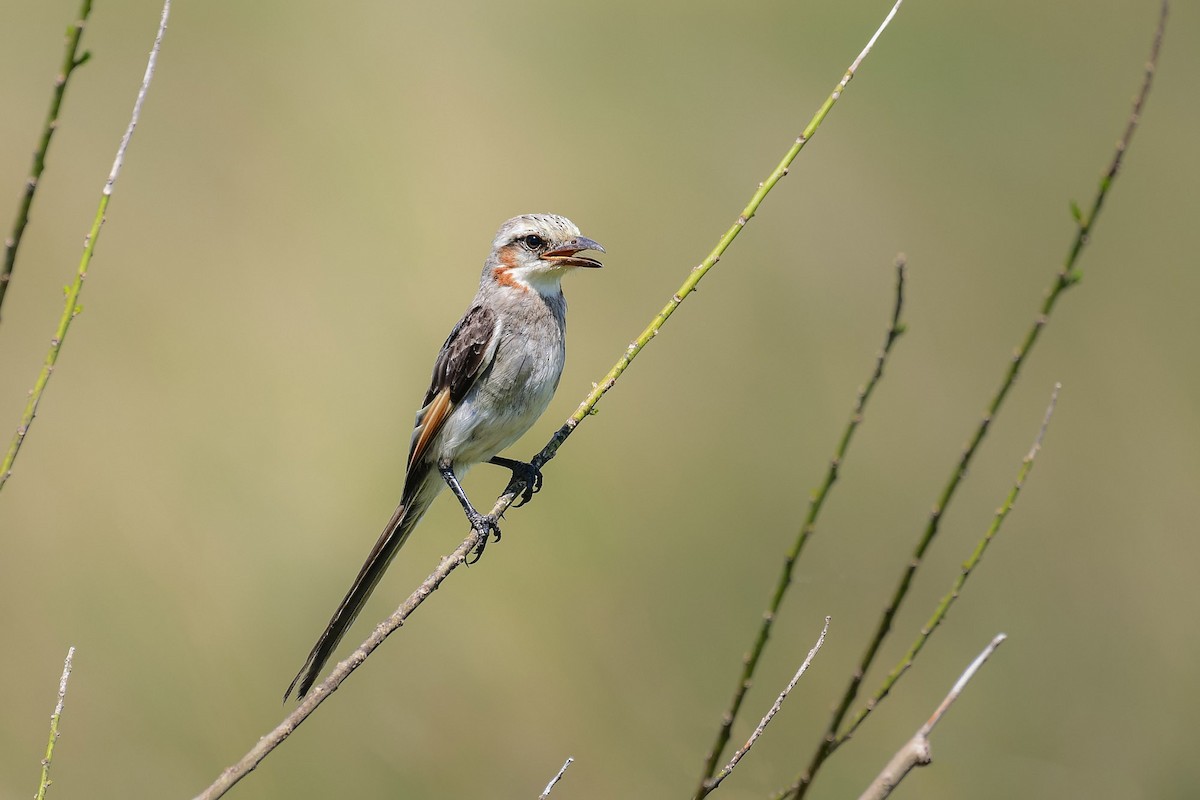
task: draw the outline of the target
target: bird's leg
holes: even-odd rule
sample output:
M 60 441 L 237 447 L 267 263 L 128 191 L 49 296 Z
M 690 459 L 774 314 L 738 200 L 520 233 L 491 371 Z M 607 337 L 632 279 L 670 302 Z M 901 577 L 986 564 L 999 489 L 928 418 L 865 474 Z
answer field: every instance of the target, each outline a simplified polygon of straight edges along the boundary
M 508 469 L 512 472 L 514 480 L 524 481 L 525 487 L 520 496 L 520 502 L 514 507 L 519 507 L 530 501 L 535 493 L 541 490 L 543 482 L 542 472 L 533 464 L 506 458 L 494 456 L 487 462 Z
M 493 516 L 481 514 L 473 507 L 458 479 L 449 464 L 439 464 L 438 470 L 462 506 L 472 528 L 482 533 L 483 537 L 475 551 L 475 558 L 471 563 L 478 562 L 488 541 L 489 535 L 493 535 L 496 542 L 500 541 L 501 533 L 497 520 Z

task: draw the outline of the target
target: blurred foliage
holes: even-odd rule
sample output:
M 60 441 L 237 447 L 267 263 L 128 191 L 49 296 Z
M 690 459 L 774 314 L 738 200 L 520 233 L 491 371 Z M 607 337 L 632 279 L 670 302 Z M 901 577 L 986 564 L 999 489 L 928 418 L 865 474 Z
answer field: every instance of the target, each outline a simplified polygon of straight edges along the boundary
M 0 636 L 5 643 L 0 703 L 0 799 L 32 793 L 65 648 L 79 647 L 54 767 L 55 796 L 191 797 L 281 718 L 280 696 L 394 505 L 412 418 L 437 347 L 469 298 L 496 225 L 513 213 L 565 213 L 609 249 L 605 270 L 571 277 L 570 360 L 552 411 L 512 453 L 532 454 L 714 243 L 879 22 L 887 3 L 268 3 L 178 3 L 72 336 L 0 508 Z M 1123 123 L 1151 39 L 1156 3 L 1109 0 L 965 4 L 909 3 L 811 145 L 726 257 L 547 470 L 547 491 L 508 518 L 504 542 L 445 588 L 232 797 L 534 797 L 568 754 L 577 758 L 554 797 L 683 797 L 691 789 L 772 580 L 885 330 L 896 251 L 909 255 L 908 325 L 827 508 L 734 739 L 742 741 L 832 614 L 827 646 L 768 734 L 720 791 L 729 799 L 760 798 L 801 769 L 945 477 L 1070 243 L 1069 200 L 1089 198 Z M 813 797 L 858 793 L 996 631 L 1011 638 L 939 731 L 935 765 L 906 781 L 899 797 L 1189 796 L 1200 790 L 1192 750 L 1198 652 L 1195 518 L 1200 471 L 1199 274 L 1184 232 L 1197 220 L 1198 9 L 1180 2 L 1170 23 L 1158 80 L 1133 147 L 1083 260 L 1084 282 L 1065 297 L 944 525 L 871 688 L 905 649 L 1005 495 L 1057 379 L 1065 388 L 1036 471 L 966 595 L 895 694 L 826 768 Z M 98 2 L 84 43 L 94 58 L 73 80 L 0 327 L 0 423 L 18 420 L 139 81 L 160 8 L 153 0 Z M 0 224 L 11 220 L 75 0 L 0 1 Z M 459 508 L 441 500 L 409 544 L 350 637 L 357 641 L 466 534 Z M 489 497 L 506 475 L 480 467 L 467 488 Z

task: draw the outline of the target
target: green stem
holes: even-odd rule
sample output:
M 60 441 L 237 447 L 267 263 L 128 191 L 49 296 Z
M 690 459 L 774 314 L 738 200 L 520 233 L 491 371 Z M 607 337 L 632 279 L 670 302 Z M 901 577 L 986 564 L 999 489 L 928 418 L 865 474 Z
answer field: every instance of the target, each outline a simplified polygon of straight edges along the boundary
M 619 360 L 581 403 L 577 409 L 534 459 L 535 466 L 540 467 L 553 458 L 561 445 L 586 417 L 594 413 L 598 403 L 642 350 L 655 336 L 684 300 L 714 266 L 750 220 L 754 217 L 765 198 L 779 181 L 788 174 L 790 166 L 803 148 L 819 128 L 856 73 L 857 69 L 900 7 L 902 0 L 897 0 L 891 11 L 863 50 L 855 60 L 771 173 L 758 187 L 735 221 L 720 238 L 714 247 L 701 263 L 692 269 L 687 278 L 658 314 L 629 346 Z
M 96 216 L 85 242 L 84 251 L 73 282 L 65 290 L 66 298 L 65 305 L 47 355 L 30 394 L 19 425 L 0 466 L 0 490 L 12 473 L 12 467 L 36 414 L 39 405 L 61 350 L 61 346 L 73 320 L 82 311 L 78 302 L 98 235 L 103 222 L 110 195 L 104 194 L 101 199 Z
M 92 0 L 83 0 L 77 19 L 67 30 L 63 60 L 55 81 L 50 105 L 37 147 L 34 153 L 32 165 L 10 236 L 6 239 L 3 264 L 0 268 L 0 307 L 2 307 L 15 264 L 17 252 L 29 219 L 32 202 L 45 166 L 45 161 L 51 140 L 58 126 L 60 111 L 68 81 L 73 71 L 87 61 L 90 55 L 86 52 L 79 56 L 78 49 L 83 31 L 91 10 Z
M 1168 4 L 1163 1 L 1149 60 L 1146 65 L 1142 83 L 1124 130 L 1108 168 L 1102 178 L 1089 213 L 1085 216 L 1076 209 L 1077 231 L 1061 270 L 1057 273 L 1037 316 L 1011 361 L 1001 384 L 941 493 L 911 558 L 907 563 L 891 600 L 882 615 L 878 626 L 835 711 L 805 771 L 778 796 L 799 799 L 805 795 L 817 771 L 833 751 L 842 724 L 867 672 L 871 666 L 907 593 L 916 570 L 938 531 L 943 513 L 954 495 L 991 423 L 1011 389 L 1022 366 L 1038 339 L 1062 293 L 1080 280 L 1077 263 L 1108 192 L 1114 181 L 1138 123 L 1153 80 L 1166 23 Z

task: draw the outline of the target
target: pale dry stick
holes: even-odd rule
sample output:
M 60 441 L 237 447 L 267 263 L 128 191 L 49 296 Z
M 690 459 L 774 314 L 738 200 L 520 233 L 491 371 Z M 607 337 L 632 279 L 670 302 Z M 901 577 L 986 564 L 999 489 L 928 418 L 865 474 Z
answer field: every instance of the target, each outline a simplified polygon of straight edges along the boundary
M 932 760 L 929 736 L 935 726 L 948 709 L 958 698 L 967 684 L 983 664 L 1007 637 L 1002 633 L 997 635 L 964 672 L 930 718 L 902 748 L 898 751 L 866 790 L 860 796 L 859 800 L 884 800 L 914 767 L 928 765 Z
M 1151 87 L 1163 38 L 1169 4 L 1163 0 L 1149 59 L 1145 65 L 1142 83 L 1112 160 L 1102 178 L 1089 213 L 1085 214 L 1072 204 L 1077 226 L 1076 234 L 1063 265 L 1058 272 L 1032 325 L 1014 354 L 1000 386 L 961 455 L 935 504 L 911 558 L 906 563 L 899 581 L 874 633 L 805 769 L 792 784 L 775 797 L 802 800 L 811 785 L 817 772 L 831 753 L 838 734 L 862 683 L 888 634 L 925 554 L 939 531 L 941 519 L 954 496 L 995 417 L 1015 383 L 1018 374 L 1039 338 L 1062 294 L 1082 279 L 1077 264 L 1107 195 L 1116 177 L 1141 116 L 1141 112 Z
M 34 418 L 46 387 L 52 374 L 64 340 L 72 321 L 80 312 L 79 300 L 88 269 L 113 191 L 154 74 L 157 60 L 169 15 L 171 0 L 164 0 L 158 28 L 128 126 L 120 142 L 111 170 L 103 188 L 100 202 L 91 228 L 85 239 L 83 253 L 73 282 L 66 290 L 65 306 L 46 358 L 30 395 L 19 425 L 0 467 L 0 490 L 11 475 L 13 465 Z
M 274 729 L 260 739 L 245 756 L 222 772 L 212 784 L 196 796 L 194 800 L 214 800 L 221 797 L 253 770 L 303 722 L 390 635 L 402 626 L 409 616 L 441 585 L 454 569 L 464 564 L 468 557 L 491 532 L 473 527 L 471 532 L 451 554 L 443 558 L 436 569 L 410 595 L 395 612 L 377 626 L 369 637 L 345 659 L 337 664 L 326 679 L 311 690 L 292 712 L 287 715 Z M 508 507 L 522 491 L 523 484 L 514 478 L 496 504 L 491 513 L 498 514 Z
M 56 704 L 50 720 L 50 732 L 44 757 L 41 763 L 41 774 L 38 791 L 35 796 L 35 800 L 44 800 L 51 782 L 49 775 L 54 749 L 59 735 L 59 725 L 64 707 L 68 681 L 72 670 L 75 647 L 70 646 L 64 662 L 64 668 L 60 680 Z
M 552 436 L 546 445 L 530 462 L 539 469 L 555 457 L 558 450 L 584 419 L 593 414 L 599 401 L 614 385 L 634 359 L 651 341 L 685 298 L 716 263 L 756 212 L 769 192 L 788 172 L 789 166 L 818 129 L 902 3 L 897 0 L 884 21 L 775 168 L 759 186 L 733 225 L 726 231 L 703 261 L 691 270 L 687 278 L 669 301 L 582 402 L 574 413 Z M 330 675 L 305 698 L 275 729 L 259 740 L 243 758 L 223 771 L 216 781 L 195 800 L 216 800 L 248 774 L 333 692 L 387 636 L 403 625 L 404 620 L 477 548 L 488 532 L 473 528 L 468 536 L 404 602 L 388 619 L 381 623 L 364 643 L 331 671 Z M 515 476 L 494 504 L 490 514 L 497 517 L 503 514 L 524 490 L 526 481 Z
M 972 554 L 963 564 L 948 593 L 942 597 L 930 618 L 920 630 L 917 638 L 904 656 L 884 680 L 875 694 L 859 712 L 844 732 L 840 733 L 830 747 L 831 752 L 849 740 L 875 708 L 891 691 L 902 676 L 908 671 L 934 631 L 944 620 L 950 609 L 959 598 L 967 580 L 981 561 L 984 554 L 1012 510 L 1030 472 L 1034 461 L 1042 445 L 1062 387 L 1060 383 L 1056 383 L 1035 440 L 1022 462 L 1015 482 L 1001 506 L 997 510 L 989 527 L 977 544 Z
M 194 800 L 216 800 L 252 771 L 308 717 L 392 632 L 401 627 L 409 616 L 435 591 L 454 569 L 463 564 L 486 534 L 475 529 L 450 555 L 443 558 L 437 567 L 391 616 L 377 626 L 369 637 L 343 661 L 339 662 L 324 681 L 311 690 L 292 712 L 268 734 L 259 739 L 252 749 L 237 762 L 224 770 L 212 784 L 196 796 Z
M 560 781 L 569 767 L 574 761 L 573 757 L 568 757 L 558 772 L 549 782 L 546 786 L 543 792 L 539 797 L 539 800 L 547 800 L 556 784 Z
M 807 514 L 791 547 L 787 552 L 767 609 L 763 614 L 753 646 L 743 658 L 743 664 L 730 705 L 724 714 L 693 797 L 697 800 L 707 794 L 706 786 L 716 771 L 720 757 L 728 743 L 733 725 L 751 686 L 754 673 L 765 649 L 779 611 L 790 587 L 795 566 L 807 542 L 815 532 L 817 519 L 838 477 L 854 435 L 863 420 L 867 404 L 882 377 L 885 365 L 895 342 L 906 328 L 901 319 L 905 298 L 906 260 L 902 254 L 896 260 L 896 277 L 895 298 L 889 325 L 882 347 L 876 357 L 872 374 L 857 393 L 852 412 L 831 459 L 823 482 L 810 498 Z
M 64 55 L 59 71 L 55 78 L 51 101 L 38 143 L 10 236 L 5 241 L 4 261 L 0 269 L 0 307 L 2 307 L 14 268 L 18 249 L 29 220 L 33 199 L 45 168 L 45 162 L 53 135 L 58 128 L 59 116 L 67 85 L 74 70 L 83 65 L 91 56 L 86 50 L 79 55 L 79 45 L 84 28 L 91 11 L 92 0 L 83 0 L 75 22 L 67 29 Z
M 705 784 L 705 794 L 712 792 L 729 776 L 740 761 L 749 751 L 763 734 L 767 726 L 780 710 L 784 701 L 807 670 L 824 643 L 832 617 L 826 615 L 823 628 L 818 639 L 790 681 L 761 720 L 743 747 L 736 751 L 724 768 Z

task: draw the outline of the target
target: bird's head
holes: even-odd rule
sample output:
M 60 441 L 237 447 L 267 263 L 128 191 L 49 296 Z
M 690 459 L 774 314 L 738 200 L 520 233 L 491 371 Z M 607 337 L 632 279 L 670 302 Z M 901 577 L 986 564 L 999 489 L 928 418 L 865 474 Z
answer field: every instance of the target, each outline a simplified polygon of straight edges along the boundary
M 578 227 L 566 217 L 548 214 L 527 214 L 509 219 L 499 229 L 493 243 L 493 251 L 485 267 L 484 280 L 490 279 L 501 285 L 525 291 L 533 289 L 544 295 L 557 294 L 563 274 L 575 268 L 598 268 L 603 265 L 595 259 L 579 255 L 584 250 L 606 251 L 600 244 L 582 235 Z

